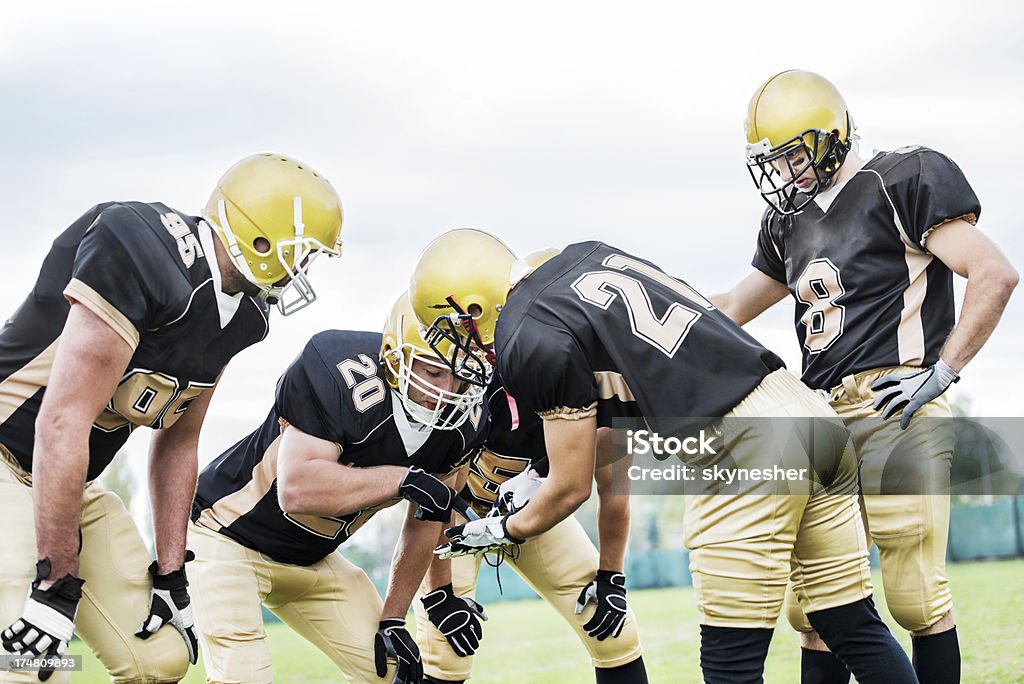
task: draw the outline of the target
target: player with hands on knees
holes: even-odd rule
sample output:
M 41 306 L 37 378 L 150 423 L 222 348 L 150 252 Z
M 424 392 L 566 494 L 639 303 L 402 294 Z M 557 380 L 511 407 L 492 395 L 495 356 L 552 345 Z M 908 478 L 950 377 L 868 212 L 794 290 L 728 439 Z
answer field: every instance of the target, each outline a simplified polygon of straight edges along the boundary
M 93 651 L 111 677 L 120 681 L 178 681 L 198 658 L 184 574 L 187 520 L 196 482 L 198 438 L 213 392 L 227 364 L 236 354 L 267 337 L 272 304 L 287 316 L 317 299 L 307 275 L 317 255 L 339 256 L 342 206 L 333 185 L 306 164 L 283 155 L 266 153 L 247 157 L 230 168 L 217 183 L 200 217 L 154 202 L 104 202 L 88 210 L 55 239 L 29 296 L 0 331 L 0 511 L 9 528 L 0 569 L 0 631 L 5 649 L 13 653 L 60 652 L 75 631 Z M 95 482 L 137 426 L 150 426 L 149 479 L 157 562 L 148 573 L 152 557 L 121 499 Z M 71 676 L 63 671 L 41 671 L 40 678 L 64 683 Z M 34 673 L 10 672 L 4 681 L 34 681 Z

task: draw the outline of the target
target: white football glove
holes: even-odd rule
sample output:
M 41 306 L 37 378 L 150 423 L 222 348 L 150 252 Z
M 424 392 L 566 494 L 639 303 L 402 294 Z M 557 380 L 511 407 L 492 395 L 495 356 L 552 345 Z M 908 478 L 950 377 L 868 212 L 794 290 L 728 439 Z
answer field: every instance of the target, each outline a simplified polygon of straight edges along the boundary
M 534 496 L 546 479 L 538 475 L 532 468 L 528 467 L 526 470 L 507 480 L 500 485 L 494 507 L 500 515 L 510 515 L 522 509 Z
M 523 541 L 510 536 L 507 530 L 507 520 L 509 516 L 489 516 L 447 529 L 443 532 L 451 541 L 436 548 L 434 553 L 443 559 L 466 555 L 478 555 L 492 550 L 501 549 L 523 543 Z

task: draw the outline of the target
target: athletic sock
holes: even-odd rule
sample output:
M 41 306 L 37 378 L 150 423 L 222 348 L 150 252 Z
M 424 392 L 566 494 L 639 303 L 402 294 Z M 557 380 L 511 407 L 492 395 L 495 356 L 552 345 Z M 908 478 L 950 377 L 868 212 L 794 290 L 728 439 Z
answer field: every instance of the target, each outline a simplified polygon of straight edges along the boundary
M 822 651 L 802 648 L 801 665 L 801 684 L 849 684 L 851 675 L 842 662 L 829 651 Z
M 956 627 L 940 633 L 912 638 L 913 650 L 913 664 L 921 684 L 959 684 L 961 674 L 961 658 Z
M 809 613 L 807 617 L 812 626 L 829 648 L 856 678 L 859 684 L 917 684 L 918 680 L 907 656 L 877 613 L 871 596 L 851 604 Z
M 647 674 L 643 660 L 641 656 L 630 662 L 620 666 L 609 668 L 595 668 L 596 684 L 648 684 Z
M 730 628 L 701 625 L 701 637 L 700 658 L 705 684 L 762 684 L 763 680 L 764 663 L 773 633 L 772 629 Z

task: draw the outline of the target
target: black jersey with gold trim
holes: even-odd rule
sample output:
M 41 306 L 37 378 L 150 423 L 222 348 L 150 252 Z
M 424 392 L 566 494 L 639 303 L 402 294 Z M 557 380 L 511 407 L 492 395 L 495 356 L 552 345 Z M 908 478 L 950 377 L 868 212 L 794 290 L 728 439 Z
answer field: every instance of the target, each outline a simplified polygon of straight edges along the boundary
M 655 265 L 597 241 L 568 246 L 562 253 L 546 262 L 511 291 L 497 323 L 494 342 L 498 369 L 506 387 L 518 402 L 520 409 L 536 411 L 543 417 L 596 415 L 599 426 L 612 426 L 613 417 L 643 418 L 656 431 L 667 433 L 693 429 L 727 413 L 771 372 L 784 364 L 682 280 L 669 276 Z
M 955 320 L 951 270 L 926 250 L 929 232 L 948 220 L 962 218 L 974 225 L 981 210 L 980 203 L 960 169 L 946 156 L 924 147 L 909 147 L 877 154 L 846 183 L 821 193 L 797 215 L 781 216 L 769 208 L 763 218 L 752 266 L 786 285 L 795 298 L 795 326 L 803 349 L 803 380 L 814 389 L 830 389 L 840 384 L 844 376 L 875 368 L 901 365 L 924 366 L 934 364 Z
M 212 387 L 223 368 L 235 354 L 265 337 L 268 330 L 268 309 L 265 303 L 244 295 L 230 297 L 219 290 L 220 276 L 215 260 L 212 229 L 197 217 L 188 216 L 159 203 L 111 202 L 92 207 L 56 239 L 43 263 L 33 290 L 0 331 L 0 443 L 10 451 L 26 471 L 31 471 L 35 420 L 49 379 L 52 362 L 73 300 L 83 305 L 117 332 L 135 350 L 118 388 L 90 433 L 87 479 L 94 479 L 108 465 L 135 427 L 169 428 L 202 391 Z
M 457 430 L 431 430 L 411 421 L 386 380 L 378 357 L 383 337 L 378 333 L 331 330 L 315 334 L 278 381 L 275 403 L 261 426 L 215 459 L 200 475 L 192 513 L 193 520 L 277 561 L 299 565 L 311 565 L 333 552 L 378 511 L 401 501 L 397 496 L 377 506 L 344 516 L 328 517 L 284 514 L 277 498 L 277 459 L 281 433 L 289 424 L 312 436 L 337 444 L 340 450 L 339 463 L 356 468 L 387 465 L 419 467 L 438 477 L 446 477 L 467 462 L 483 442 L 489 421 L 485 405 L 478 406 Z
M 490 509 L 496 500 L 499 487 L 504 482 L 546 458 L 546 450 L 543 431 L 543 422 L 535 413 L 528 411 L 520 413 L 516 402 L 505 390 L 496 372 L 487 390 L 487 399 L 490 418 L 490 427 L 484 447 L 472 460 L 466 486 L 463 491 L 463 496 L 472 503 L 479 513 L 484 514 Z

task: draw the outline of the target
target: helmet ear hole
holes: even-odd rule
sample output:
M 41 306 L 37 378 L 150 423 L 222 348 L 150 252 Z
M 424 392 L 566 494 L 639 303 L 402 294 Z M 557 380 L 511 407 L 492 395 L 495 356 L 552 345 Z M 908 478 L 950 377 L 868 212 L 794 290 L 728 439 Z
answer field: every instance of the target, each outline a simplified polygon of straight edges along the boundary
M 479 317 L 483 312 L 482 307 L 478 304 L 473 304 L 469 305 L 466 312 L 475 318 Z
M 262 236 L 254 239 L 253 244 L 253 249 L 262 256 L 265 256 L 269 254 L 271 250 L 271 244 L 269 240 Z

